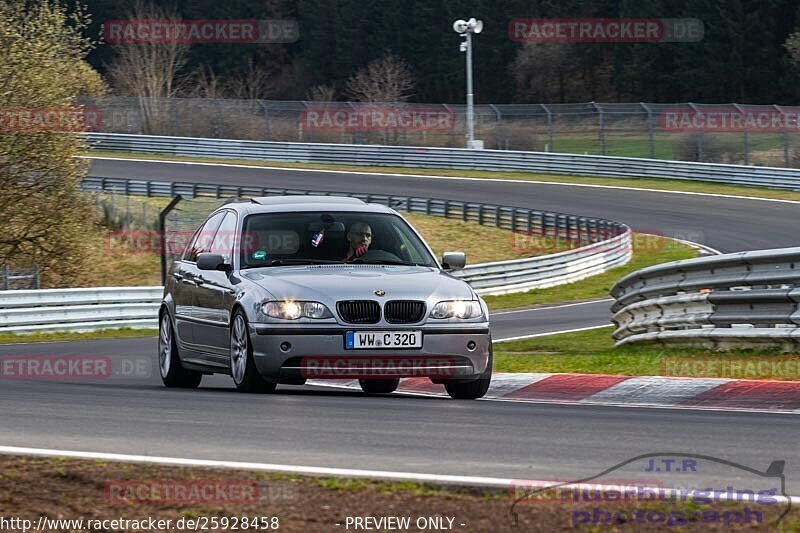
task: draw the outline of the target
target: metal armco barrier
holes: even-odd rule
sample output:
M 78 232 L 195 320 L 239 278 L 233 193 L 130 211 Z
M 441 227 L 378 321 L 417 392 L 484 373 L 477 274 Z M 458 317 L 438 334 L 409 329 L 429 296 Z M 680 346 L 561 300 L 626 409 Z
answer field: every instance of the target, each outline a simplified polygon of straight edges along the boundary
M 703 181 L 794 190 L 800 190 L 800 169 L 733 165 L 632 158 L 500 150 L 471 150 L 456 148 L 432 148 L 389 146 L 253 141 L 118 134 L 87 133 L 86 137 L 97 150 L 117 152 L 133 152 L 195 157 L 212 157 L 272 161 L 429 168 L 505 171 L 518 171 L 604 177 L 643 177 Z
M 718 348 L 764 346 L 796 347 L 800 340 L 800 247 L 735 253 L 673 262 L 646 268 L 630 274 L 617 282 L 611 292 L 616 301 L 612 307 L 616 329 L 612 335 L 619 345 L 638 343 L 695 344 Z
M 112 287 L 0 291 L 0 332 L 86 331 L 91 330 L 128 327 L 135 328 L 157 328 L 157 316 L 164 287 L 154 286 L 152 287 Z
M 537 240 L 559 242 L 573 246 L 569 251 L 523 259 L 471 265 L 454 274 L 470 283 L 479 294 L 491 295 L 518 292 L 576 281 L 625 263 L 631 258 L 631 244 L 630 229 L 624 224 L 603 219 L 495 205 L 454 201 L 442 199 L 324 191 L 267 188 L 247 186 L 230 186 L 174 182 L 160 182 L 111 178 L 89 177 L 80 184 L 83 189 L 96 192 L 111 191 L 132 195 L 201 197 L 210 196 L 218 198 L 293 195 L 335 195 L 356 197 L 370 203 L 378 203 L 411 212 L 475 222 L 513 231 L 511 238 L 521 237 L 522 246 L 531 248 L 532 253 L 546 247 L 536 244 Z

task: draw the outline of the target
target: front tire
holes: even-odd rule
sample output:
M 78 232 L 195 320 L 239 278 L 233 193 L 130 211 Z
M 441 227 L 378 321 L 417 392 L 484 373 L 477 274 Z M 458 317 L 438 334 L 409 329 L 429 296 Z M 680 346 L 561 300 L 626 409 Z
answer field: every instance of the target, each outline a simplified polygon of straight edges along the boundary
M 400 382 L 400 378 L 392 378 L 388 379 L 359 379 L 359 383 L 363 392 L 370 394 L 386 394 L 394 392 L 398 387 Z
M 164 310 L 161 315 L 160 319 L 159 334 L 159 345 L 158 349 L 160 374 L 164 385 L 170 388 L 194 388 L 198 387 L 202 379 L 202 373 L 185 369 L 181 365 L 173 326 L 168 311 Z
M 252 347 L 249 336 L 246 318 L 241 310 L 237 310 L 234 314 L 231 324 L 230 341 L 230 365 L 231 375 L 238 391 L 249 393 L 265 393 L 274 392 L 277 383 L 265 380 L 258 371 L 253 360 Z
M 456 399 L 473 400 L 483 397 L 487 392 L 491 383 L 493 360 L 493 355 L 491 347 L 486 369 L 477 379 L 469 381 L 447 381 L 444 383 L 446 391 L 451 398 Z

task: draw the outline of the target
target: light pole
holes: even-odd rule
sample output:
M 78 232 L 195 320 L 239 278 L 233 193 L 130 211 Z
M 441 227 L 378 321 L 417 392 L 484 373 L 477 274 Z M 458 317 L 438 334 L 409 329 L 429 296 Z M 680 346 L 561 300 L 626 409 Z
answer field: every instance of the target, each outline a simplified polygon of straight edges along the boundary
M 466 114 L 467 124 L 467 148 L 472 149 L 483 149 L 483 141 L 474 139 L 474 102 L 472 72 L 472 33 L 476 34 L 481 33 L 483 26 L 483 22 L 471 17 L 468 21 L 460 20 L 455 21 L 453 25 L 453 30 L 465 39 L 460 46 L 460 51 L 466 52 L 466 67 L 467 89 L 466 99 L 467 101 L 467 110 Z

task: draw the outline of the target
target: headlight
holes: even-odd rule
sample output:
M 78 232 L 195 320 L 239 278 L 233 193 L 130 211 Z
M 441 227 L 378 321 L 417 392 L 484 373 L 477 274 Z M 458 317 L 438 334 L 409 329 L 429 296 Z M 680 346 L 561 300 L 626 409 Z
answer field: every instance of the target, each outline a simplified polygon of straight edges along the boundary
M 316 319 L 333 318 L 332 314 L 324 304 L 318 302 L 298 301 L 284 300 L 286 301 L 273 301 L 262 303 L 262 312 L 266 315 L 273 318 L 292 320 L 300 318 L 309 318 Z
M 449 318 L 464 319 L 477 318 L 483 315 L 479 301 L 461 300 L 454 300 L 452 301 L 443 301 L 436 304 L 431 312 L 430 317 L 436 319 L 451 319 Z

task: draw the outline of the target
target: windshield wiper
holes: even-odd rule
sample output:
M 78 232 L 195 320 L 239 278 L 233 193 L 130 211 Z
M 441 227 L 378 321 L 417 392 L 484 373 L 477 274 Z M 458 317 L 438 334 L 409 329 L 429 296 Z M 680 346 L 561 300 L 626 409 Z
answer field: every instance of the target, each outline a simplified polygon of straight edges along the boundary
M 343 261 L 328 260 L 318 259 L 305 259 L 287 258 L 282 259 L 275 259 L 270 262 L 269 266 L 299 265 L 327 264 L 342 264 Z
M 389 265 L 412 266 L 429 266 L 419 263 L 408 262 L 402 261 L 397 261 L 388 259 L 380 260 L 370 260 L 356 259 L 350 262 L 352 263 L 359 264 L 382 264 Z

